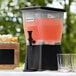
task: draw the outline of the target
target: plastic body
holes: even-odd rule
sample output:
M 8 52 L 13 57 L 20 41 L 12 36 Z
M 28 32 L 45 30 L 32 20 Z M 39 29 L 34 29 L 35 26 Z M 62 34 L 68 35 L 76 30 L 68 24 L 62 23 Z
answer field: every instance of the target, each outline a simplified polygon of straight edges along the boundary
M 47 7 L 32 7 L 34 8 L 30 7 L 32 8 L 22 8 L 21 11 L 22 9 L 23 21 L 23 25 L 24 31 L 26 38 L 27 53 L 26 60 L 26 64 L 24 70 L 25 71 L 31 71 L 46 70 L 57 70 L 58 68 L 57 63 L 57 59 L 56 55 L 59 53 L 61 53 L 61 41 L 62 37 L 63 23 L 63 16 L 64 10 L 60 9 L 51 8 Z

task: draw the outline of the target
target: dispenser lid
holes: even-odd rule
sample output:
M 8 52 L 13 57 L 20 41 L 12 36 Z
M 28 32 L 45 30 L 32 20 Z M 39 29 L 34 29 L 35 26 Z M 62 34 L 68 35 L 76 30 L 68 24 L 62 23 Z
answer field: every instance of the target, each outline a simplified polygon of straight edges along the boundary
M 36 6 L 38 7 L 35 6 L 33 7 L 24 7 L 20 9 L 23 10 L 33 10 L 38 9 L 49 10 L 62 12 L 65 12 L 65 10 L 63 9 L 50 7 L 46 7 Z

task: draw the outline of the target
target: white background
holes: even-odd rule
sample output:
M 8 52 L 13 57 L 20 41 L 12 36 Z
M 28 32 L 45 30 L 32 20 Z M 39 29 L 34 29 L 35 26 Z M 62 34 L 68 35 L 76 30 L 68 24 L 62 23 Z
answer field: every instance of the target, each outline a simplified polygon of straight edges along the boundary
M 74 72 L 69 72 L 65 73 L 52 71 L 46 71 L 42 72 L 44 71 L 40 72 L 12 72 L 14 71 L 10 72 L 12 71 L 7 71 L 3 72 L 5 71 L 0 71 L 0 76 L 76 76 L 76 73 Z

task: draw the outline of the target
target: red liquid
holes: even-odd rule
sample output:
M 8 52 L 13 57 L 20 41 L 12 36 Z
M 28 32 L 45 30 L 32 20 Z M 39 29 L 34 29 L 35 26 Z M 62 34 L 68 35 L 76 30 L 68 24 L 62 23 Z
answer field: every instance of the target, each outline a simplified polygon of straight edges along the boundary
M 25 20 L 23 23 L 25 24 L 23 24 L 24 26 L 24 30 L 26 38 L 27 40 L 28 38 L 28 32 L 26 31 L 32 31 L 32 38 L 36 41 L 40 39 L 38 28 L 38 24 L 39 26 L 38 22 L 39 24 L 38 20 L 30 21 Z
M 45 42 L 45 43 L 49 42 L 47 43 L 60 42 L 61 42 L 62 34 L 63 23 L 62 20 L 58 19 L 49 19 L 45 18 L 43 19 L 36 19 L 32 21 L 29 21 L 25 20 L 24 23 L 24 29 L 26 36 L 27 40 L 28 38 L 27 30 L 28 31 L 33 31 L 32 34 L 32 38 L 37 41 L 37 40 L 41 40 Z

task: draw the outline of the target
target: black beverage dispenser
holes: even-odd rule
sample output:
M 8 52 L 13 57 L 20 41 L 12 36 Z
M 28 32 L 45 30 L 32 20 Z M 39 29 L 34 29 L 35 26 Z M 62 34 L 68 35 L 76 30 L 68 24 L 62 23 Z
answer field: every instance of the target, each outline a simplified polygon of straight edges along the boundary
M 47 7 L 27 7 L 25 8 L 21 8 L 23 17 L 23 26 L 26 39 L 26 49 L 27 47 L 26 55 L 25 64 L 26 62 L 24 69 L 24 71 L 35 71 L 50 70 L 57 70 L 58 68 L 57 63 L 57 59 L 56 55 L 59 53 L 61 53 L 61 41 L 62 37 L 63 23 L 64 10 L 62 9 Z

